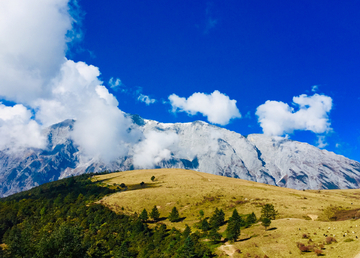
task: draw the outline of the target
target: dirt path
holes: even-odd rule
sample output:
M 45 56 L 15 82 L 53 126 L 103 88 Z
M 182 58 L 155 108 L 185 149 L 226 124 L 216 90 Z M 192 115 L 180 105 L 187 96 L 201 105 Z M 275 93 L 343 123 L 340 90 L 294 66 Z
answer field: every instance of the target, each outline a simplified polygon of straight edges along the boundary
M 360 253 L 359 253 L 353 258 L 360 258 Z
M 235 255 L 236 249 L 233 245 L 227 244 L 226 244 L 221 246 L 220 245 L 219 249 L 224 252 L 230 257 L 233 257 L 234 253 Z

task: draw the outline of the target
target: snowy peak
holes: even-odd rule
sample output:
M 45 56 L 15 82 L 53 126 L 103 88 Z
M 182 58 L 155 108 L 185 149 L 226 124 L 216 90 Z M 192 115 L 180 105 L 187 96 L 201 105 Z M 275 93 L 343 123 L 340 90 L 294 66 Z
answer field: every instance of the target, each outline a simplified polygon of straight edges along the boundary
M 185 168 L 218 175 L 243 179 L 297 189 L 333 189 L 360 188 L 360 163 L 310 145 L 280 137 L 271 137 L 260 134 L 252 134 L 245 137 L 240 134 L 200 121 L 189 123 L 161 123 L 151 120 L 146 120 L 137 115 L 127 115 L 132 121 L 128 129 L 139 137 L 123 145 L 126 150 L 126 155 L 121 155 L 114 161 L 106 163 L 98 156 L 91 157 L 83 155 L 82 148 L 71 139 L 71 132 L 76 124 L 75 120 L 67 120 L 49 127 L 42 132 L 48 138 L 48 145 L 46 149 L 25 149 L 18 153 L 7 153 L 6 150 L 0 151 L 0 195 L 4 196 L 36 186 L 43 183 L 72 175 L 106 170 L 115 171 L 121 171 L 142 168 Z

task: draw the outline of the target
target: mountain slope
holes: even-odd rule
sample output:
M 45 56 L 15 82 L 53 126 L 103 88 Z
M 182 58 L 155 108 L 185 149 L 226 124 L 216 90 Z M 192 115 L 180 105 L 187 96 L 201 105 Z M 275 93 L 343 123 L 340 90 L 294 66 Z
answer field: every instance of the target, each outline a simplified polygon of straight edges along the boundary
M 71 132 L 77 121 L 67 120 L 49 127 L 42 133 L 48 137 L 48 145 L 46 149 L 27 149 L 12 153 L 5 150 L 0 151 L 0 196 L 5 196 L 57 179 L 89 172 L 96 172 L 105 170 L 116 171 L 121 171 L 139 168 L 185 168 L 223 176 L 238 178 L 296 189 L 333 189 L 358 188 L 360 181 L 360 163 L 310 145 L 279 137 L 273 137 L 257 134 L 253 134 L 246 137 L 234 132 L 202 122 L 166 124 L 150 120 L 145 120 L 135 115 L 131 117 L 133 122 L 129 130 L 137 130 L 141 136 L 136 143 L 127 145 L 127 154 L 108 164 L 104 163 L 99 157 L 87 157 L 82 154 L 82 146 L 78 146 L 71 138 Z M 159 142 L 165 141 L 168 137 L 173 141 L 169 144 L 159 147 L 159 155 L 155 155 L 152 150 L 145 152 L 146 146 L 153 144 L 149 139 L 152 134 L 160 135 Z M 149 155 L 152 162 L 141 166 L 139 159 L 142 163 Z

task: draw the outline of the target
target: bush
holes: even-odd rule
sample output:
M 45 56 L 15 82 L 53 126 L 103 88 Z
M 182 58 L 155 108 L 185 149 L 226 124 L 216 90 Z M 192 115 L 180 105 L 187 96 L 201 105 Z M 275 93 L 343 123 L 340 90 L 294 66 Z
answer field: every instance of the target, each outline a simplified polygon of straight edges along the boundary
M 318 256 L 322 255 L 323 251 L 318 249 L 314 249 L 316 250 L 314 251 L 317 256 Z
M 335 238 L 333 237 L 326 237 L 326 238 L 325 242 L 326 240 L 326 244 L 331 244 L 332 242 L 336 243 L 337 242 Z
M 303 239 L 308 239 L 310 237 L 308 235 L 304 233 L 302 236 Z
M 303 252 L 309 252 L 309 250 L 308 246 L 303 245 L 299 247 L 300 251 Z

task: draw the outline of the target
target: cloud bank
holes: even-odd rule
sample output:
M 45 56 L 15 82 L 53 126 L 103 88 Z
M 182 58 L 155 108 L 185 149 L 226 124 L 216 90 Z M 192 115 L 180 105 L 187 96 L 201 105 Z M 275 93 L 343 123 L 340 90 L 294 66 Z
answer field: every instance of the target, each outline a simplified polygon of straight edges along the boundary
M 185 112 L 192 116 L 200 113 L 207 118 L 208 121 L 215 124 L 223 125 L 227 125 L 231 119 L 241 118 L 241 114 L 236 106 L 236 100 L 230 100 L 230 98 L 224 94 L 220 93 L 219 91 L 215 90 L 212 94 L 199 93 L 195 93 L 187 99 L 182 97 L 180 97 L 175 94 L 170 95 L 168 98 L 172 107 L 172 112 Z
M 29 1 L 15 0 L 2 0 L 0 4 L 0 17 L 7 22 L 0 23 L 0 60 L 0 99 L 18 103 L 10 107 L 0 102 L 0 150 L 14 152 L 26 148 L 45 148 L 47 143 L 45 138 L 41 134 L 41 130 L 50 125 L 69 119 L 76 120 L 71 136 L 77 145 L 83 158 L 91 158 L 96 157 L 107 163 L 125 155 L 128 151 L 127 145 L 138 143 L 140 139 L 145 139 L 135 149 L 135 159 L 139 167 L 152 167 L 163 158 L 168 159 L 170 154 L 169 146 L 176 142 L 176 137 L 172 134 L 153 133 L 143 136 L 141 132 L 134 129 L 128 130 L 132 122 L 118 107 L 119 102 L 108 90 L 99 79 L 100 71 L 98 67 L 81 62 L 75 62 L 66 58 L 69 43 L 73 40 L 78 40 L 78 29 L 80 22 L 73 17 L 81 17 L 76 1 L 64 0 L 33 0 Z M 115 90 L 123 85 L 120 79 L 110 78 L 109 86 Z M 149 104 L 156 101 L 141 93 L 139 100 Z
M 276 135 L 278 136 L 291 133 L 296 130 L 307 130 L 319 134 L 327 132 L 331 130 L 331 124 L 329 120 L 328 115 L 332 107 L 332 98 L 328 96 L 316 94 L 312 96 L 307 96 L 305 93 L 297 97 L 293 97 L 293 104 L 296 108 L 291 107 L 287 104 L 280 101 L 267 101 L 256 109 L 256 114 L 258 117 L 258 121 L 264 133 L 268 135 Z
M 4 0 L 0 2 L 0 15 L 2 22 L 0 22 L 0 65 L 0 95 L 11 101 L 20 102 L 28 104 L 40 97 L 47 97 L 51 90 L 47 85 L 58 72 L 64 61 L 65 52 L 67 51 L 67 44 L 70 40 L 66 35 L 73 28 L 72 24 L 76 22 L 69 14 L 68 0 L 34 0 L 30 1 L 14 0 Z
M 67 44 L 76 37 L 74 26 L 77 21 L 73 18 L 78 16 L 75 10 L 70 10 L 69 0 L 34 0 L 30 1 L 12 0 L 5 0 L 0 2 L 0 15 L 6 22 L 0 23 L 0 34 L 5 36 L 0 38 L 0 94 L 1 98 L 19 103 L 14 106 L 0 105 L 0 148 L 14 149 L 31 147 L 36 148 L 43 148 L 47 145 L 41 134 L 41 129 L 69 118 L 77 120 L 72 135 L 74 142 L 80 146 L 83 155 L 91 157 L 98 157 L 107 162 L 121 156 L 127 151 L 125 143 L 133 140 L 136 134 L 127 132 L 130 122 L 118 108 L 118 101 L 107 89 L 98 78 L 101 73 L 97 67 L 81 62 L 75 62 L 64 57 L 68 49 Z M 116 80 L 113 86 L 119 86 L 120 81 Z

